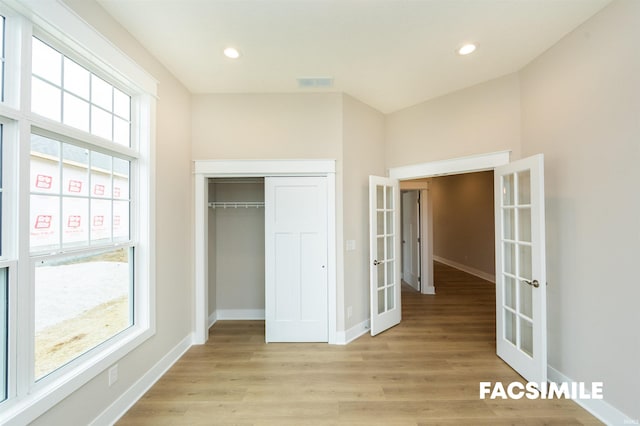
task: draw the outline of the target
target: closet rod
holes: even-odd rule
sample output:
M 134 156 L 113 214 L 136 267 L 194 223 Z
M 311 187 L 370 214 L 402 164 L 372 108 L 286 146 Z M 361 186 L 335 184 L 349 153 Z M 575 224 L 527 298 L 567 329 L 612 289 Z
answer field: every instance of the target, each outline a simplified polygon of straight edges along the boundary
M 219 208 L 257 208 L 264 207 L 264 202 L 243 202 L 240 201 L 236 202 L 208 202 L 209 207 L 214 209 Z

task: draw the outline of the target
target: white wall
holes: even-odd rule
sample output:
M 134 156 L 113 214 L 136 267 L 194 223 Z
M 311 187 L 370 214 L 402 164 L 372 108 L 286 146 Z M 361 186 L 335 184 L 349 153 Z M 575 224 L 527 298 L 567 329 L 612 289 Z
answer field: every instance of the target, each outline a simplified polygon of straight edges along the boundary
M 386 116 L 386 167 L 388 168 L 490 152 L 512 150 L 512 158 L 519 158 L 520 124 L 520 103 L 518 74 L 512 74 L 437 98 Z
M 522 92 L 522 142 L 523 156 L 541 152 L 545 155 L 549 340 L 549 364 L 575 381 L 604 381 L 604 399 L 632 418 L 640 420 L 640 332 L 640 286 L 636 271 L 640 254 L 640 201 L 638 186 L 640 182 L 640 58 L 637 45 L 640 35 L 640 2 L 632 0 L 614 2 L 528 66 L 521 72 Z
M 344 289 L 346 330 L 369 319 L 369 228 L 368 175 L 385 176 L 384 161 L 384 115 L 376 110 L 345 94 L 343 107 L 344 199 L 344 240 L 355 240 L 355 251 L 344 251 L 345 270 L 344 275 Z M 352 318 L 347 318 L 346 309 L 352 305 L 353 314 Z
M 190 142 L 190 95 L 182 85 L 156 60 L 151 56 L 95 2 L 83 0 L 65 0 L 75 11 L 156 78 L 159 82 L 157 107 L 156 184 L 157 188 L 156 197 L 157 244 L 156 297 L 157 334 L 134 351 L 119 361 L 119 380 L 109 388 L 106 372 L 101 374 L 36 420 L 34 425 L 88 424 L 164 356 L 191 332 L 193 312 L 192 303 L 192 234 L 192 189 Z

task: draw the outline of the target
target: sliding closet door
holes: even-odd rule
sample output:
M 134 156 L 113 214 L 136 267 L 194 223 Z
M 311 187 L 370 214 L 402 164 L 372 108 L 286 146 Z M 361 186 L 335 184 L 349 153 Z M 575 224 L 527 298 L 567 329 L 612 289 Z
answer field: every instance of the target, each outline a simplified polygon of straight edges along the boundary
M 265 296 L 266 342 L 327 342 L 328 338 L 327 211 L 327 198 L 326 177 L 266 177 L 265 182 L 265 267 L 266 277 Z

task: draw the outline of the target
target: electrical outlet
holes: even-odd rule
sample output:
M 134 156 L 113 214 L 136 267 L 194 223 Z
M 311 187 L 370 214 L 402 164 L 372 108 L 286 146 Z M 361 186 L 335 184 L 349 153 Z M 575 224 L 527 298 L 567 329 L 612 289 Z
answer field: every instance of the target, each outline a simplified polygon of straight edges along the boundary
M 113 366 L 108 370 L 108 385 L 111 386 L 118 380 L 118 366 L 117 364 Z
M 347 311 L 347 317 L 348 319 L 352 317 L 352 306 L 348 306 Z

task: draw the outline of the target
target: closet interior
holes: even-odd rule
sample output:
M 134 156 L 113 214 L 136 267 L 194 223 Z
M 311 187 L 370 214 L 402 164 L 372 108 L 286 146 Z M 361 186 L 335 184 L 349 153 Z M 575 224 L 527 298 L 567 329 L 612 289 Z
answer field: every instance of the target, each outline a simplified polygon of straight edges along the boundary
M 215 320 L 236 319 L 264 319 L 265 305 L 265 221 L 264 198 L 264 178 L 211 178 L 208 183 L 208 222 L 209 318 L 212 324 Z

